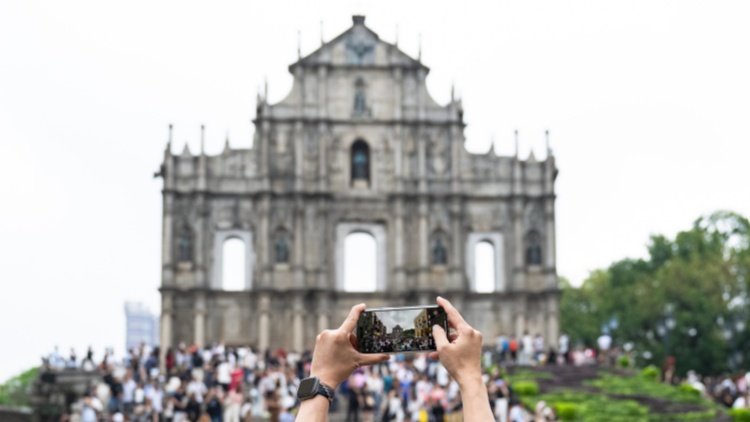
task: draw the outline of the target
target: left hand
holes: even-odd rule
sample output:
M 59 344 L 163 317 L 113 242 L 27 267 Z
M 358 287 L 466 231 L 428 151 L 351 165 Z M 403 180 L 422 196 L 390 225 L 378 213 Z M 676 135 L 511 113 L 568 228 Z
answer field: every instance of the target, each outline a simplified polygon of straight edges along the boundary
M 354 305 L 346 319 L 338 329 L 324 331 L 317 336 L 312 361 L 310 374 L 317 377 L 325 384 L 334 389 L 352 374 L 355 369 L 362 366 L 371 365 L 385 361 L 389 359 L 388 354 L 362 354 L 356 348 L 356 337 L 353 332 L 355 328 L 360 314 L 365 308 L 365 304 Z

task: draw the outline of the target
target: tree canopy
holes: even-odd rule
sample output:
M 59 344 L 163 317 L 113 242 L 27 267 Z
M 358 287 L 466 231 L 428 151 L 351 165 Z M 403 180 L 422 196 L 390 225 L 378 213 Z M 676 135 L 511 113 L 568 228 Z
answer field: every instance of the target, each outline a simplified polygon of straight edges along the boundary
M 690 229 L 678 232 L 673 239 L 663 235 L 652 235 L 647 243 L 648 256 L 643 259 L 626 258 L 613 263 L 608 268 L 593 271 L 579 288 L 574 288 L 566 280 L 562 282 L 561 318 L 562 328 L 573 341 L 595 346 L 598 335 L 607 330 L 619 346 L 630 343 L 641 362 L 661 365 L 667 355 L 675 356 L 678 375 L 692 369 L 704 374 L 716 374 L 729 370 L 738 370 L 743 362 L 750 362 L 750 339 L 748 335 L 748 273 L 750 269 L 750 224 L 746 218 L 733 212 L 721 211 L 697 219 Z

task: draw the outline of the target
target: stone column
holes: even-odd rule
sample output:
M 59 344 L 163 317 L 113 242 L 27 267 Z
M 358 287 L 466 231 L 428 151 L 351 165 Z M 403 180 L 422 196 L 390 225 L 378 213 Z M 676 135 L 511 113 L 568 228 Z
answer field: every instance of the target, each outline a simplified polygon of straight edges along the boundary
M 525 311 L 517 311 L 515 318 L 515 334 L 516 338 L 520 340 L 526 330 L 526 318 Z
M 400 193 L 403 192 L 403 156 L 404 142 L 403 129 L 400 125 L 396 125 L 395 130 L 395 135 L 393 153 L 395 181 L 395 186 L 396 192 Z
M 166 356 L 167 349 L 172 346 L 172 321 L 173 317 L 172 294 L 169 292 L 162 291 L 162 307 L 160 325 L 160 369 L 164 374 L 165 370 Z
M 328 163 L 327 156 L 327 148 L 330 143 L 331 134 L 324 123 L 320 123 L 318 130 L 318 147 L 319 149 L 318 154 L 319 158 L 318 163 L 318 175 L 319 179 L 318 188 L 321 191 L 325 191 L 328 187 L 328 182 L 327 177 L 328 171 L 327 167 Z
M 173 221 L 172 212 L 173 212 L 175 200 L 172 193 L 165 193 L 163 201 L 162 249 L 162 286 L 167 286 L 172 285 L 174 273 L 173 268 L 172 250 L 173 246 Z
M 418 188 L 420 192 L 424 192 L 427 188 L 426 171 L 426 161 L 425 140 L 423 136 L 422 131 L 418 131 L 418 134 L 416 140 L 417 149 L 418 173 L 419 180 L 418 181 Z
M 393 106 L 394 113 L 393 114 L 393 119 L 397 120 L 401 119 L 402 115 L 402 106 L 403 102 L 402 97 L 403 71 L 399 66 L 393 69 L 394 84 L 393 85 L 393 97 L 394 101 Z
M 407 286 L 404 286 L 405 279 L 404 270 L 404 246 L 403 209 L 403 202 L 401 198 L 397 198 L 395 202 L 394 216 L 393 243 L 394 241 L 393 256 L 395 278 L 393 283 L 388 283 L 387 289 L 402 290 Z
M 544 203 L 545 209 L 545 219 L 546 223 L 545 234 L 545 246 L 543 251 L 545 263 L 547 289 L 557 289 L 556 264 L 556 252 L 555 227 L 554 196 L 546 199 Z
M 268 190 L 269 184 L 269 137 L 270 127 L 268 122 L 264 120 L 260 122 L 256 126 L 259 130 L 258 136 L 256 137 L 259 145 L 253 145 L 253 149 L 259 148 L 259 161 L 258 166 L 261 178 L 262 178 L 264 188 Z
M 303 323 L 304 309 L 303 298 L 298 295 L 294 297 L 292 307 L 292 344 L 293 350 L 299 353 L 304 349 L 304 336 Z
M 318 295 L 317 316 L 317 332 L 319 333 L 327 329 L 331 328 L 329 318 L 330 301 L 328 295 L 325 293 L 321 293 L 323 294 Z
M 293 257 L 292 261 L 295 278 L 295 285 L 299 288 L 303 287 L 304 283 L 304 261 L 303 256 L 305 251 L 303 244 L 304 240 L 303 233 L 303 211 L 304 205 L 300 199 L 296 204 L 293 212 L 294 218 L 294 234 Z
M 304 134 L 302 122 L 300 121 L 296 121 L 294 129 L 294 152 L 295 184 L 294 183 L 295 189 L 299 191 L 304 189 L 303 176 L 303 162 L 304 158 L 303 153 L 303 139 Z
M 419 257 L 418 288 L 422 288 L 426 286 L 427 282 L 427 272 L 429 264 L 429 244 L 428 240 L 429 236 L 428 229 L 428 222 L 427 218 L 428 208 L 427 204 L 424 199 L 420 199 L 419 208 Z
M 515 198 L 512 204 L 513 209 L 512 213 L 513 217 L 514 254 L 513 271 L 513 290 L 525 290 L 525 261 L 524 256 L 525 252 L 523 218 L 523 203 L 521 198 Z
M 460 165 L 461 161 L 461 156 L 463 151 L 464 145 L 460 129 L 457 125 L 452 125 L 449 132 L 450 136 L 450 141 L 452 149 L 451 172 L 451 188 L 454 193 L 460 191 L 460 184 L 459 184 L 461 173 L 461 169 Z
M 205 333 L 205 320 L 206 310 L 205 295 L 202 293 L 196 293 L 194 307 L 194 343 L 200 347 L 206 346 Z
M 324 66 L 320 66 L 318 69 L 318 110 L 318 116 L 322 119 L 327 118 L 328 114 L 328 104 L 327 73 L 328 69 Z
M 546 319 L 545 336 L 545 340 L 550 347 L 554 347 L 557 351 L 558 346 L 557 342 L 559 337 L 559 323 L 556 314 L 552 313 L 548 313 Z
M 263 352 L 269 348 L 270 342 L 270 298 L 266 292 L 259 295 L 258 302 L 259 317 L 258 320 L 258 346 L 260 351 Z
M 260 287 L 266 287 L 270 285 L 270 281 L 269 266 L 270 262 L 269 225 L 270 201 L 269 197 L 266 195 L 262 197 L 260 205 L 260 232 L 257 241 L 259 247 L 257 256 L 258 258 L 258 262 L 256 262 L 256 267 L 260 276 Z
M 453 269 L 452 282 L 450 288 L 462 290 L 464 286 L 463 279 L 464 273 L 461 269 L 465 269 L 464 265 L 475 265 L 471 262 L 464 263 L 465 245 L 465 241 L 462 229 L 462 219 L 463 219 L 460 200 L 456 198 L 451 205 L 451 209 L 453 236 L 453 255 L 450 259 Z
M 426 71 L 424 68 L 420 68 L 417 72 L 417 78 L 418 100 L 418 119 L 422 121 L 426 118 L 426 104 L 427 100 L 426 81 Z

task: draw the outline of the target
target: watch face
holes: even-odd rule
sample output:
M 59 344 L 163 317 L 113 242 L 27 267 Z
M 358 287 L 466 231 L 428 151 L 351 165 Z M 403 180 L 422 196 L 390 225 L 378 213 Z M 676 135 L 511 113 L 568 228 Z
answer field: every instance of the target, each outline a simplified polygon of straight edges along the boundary
M 304 398 L 309 397 L 313 395 L 317 392 L 318 388 L 319 382 L 317 378 L 304 378 L 300 383 L 298 390 L 298 398 Z

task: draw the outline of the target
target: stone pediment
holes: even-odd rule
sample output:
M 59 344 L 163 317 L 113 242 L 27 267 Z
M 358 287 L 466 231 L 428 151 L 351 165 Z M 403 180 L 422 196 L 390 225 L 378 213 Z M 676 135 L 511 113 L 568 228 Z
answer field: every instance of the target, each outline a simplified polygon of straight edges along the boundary
M 327 43 L 323 44 L 320 48 L 289 66 L 292 71 L 296 66 L 311 67 L 323 66 L 344 67 L 419 67 L 427 69 L 420 61 L 409 56 L 394 45 L 381 40 L 378 35 L 364 24 L 365 17 L 354 15 L 352 27 Z

